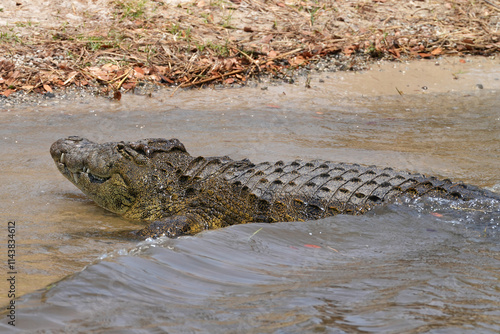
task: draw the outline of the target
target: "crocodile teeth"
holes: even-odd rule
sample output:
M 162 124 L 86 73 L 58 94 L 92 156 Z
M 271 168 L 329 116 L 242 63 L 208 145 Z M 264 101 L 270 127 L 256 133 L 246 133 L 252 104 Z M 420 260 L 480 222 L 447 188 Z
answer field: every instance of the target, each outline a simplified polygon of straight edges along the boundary
M 73 173 L 73 178 L 76 184 L 77 182 L 78 184 L 78 173 Z
M 60 160 L 60 162 L 64 164 L 65 163 L 64 159 L 65 155 L 65 153 L 61 153 Z
M 89 168 L 85 167 L 83 167 L 83 172 L 85 173 L 89 173 Z

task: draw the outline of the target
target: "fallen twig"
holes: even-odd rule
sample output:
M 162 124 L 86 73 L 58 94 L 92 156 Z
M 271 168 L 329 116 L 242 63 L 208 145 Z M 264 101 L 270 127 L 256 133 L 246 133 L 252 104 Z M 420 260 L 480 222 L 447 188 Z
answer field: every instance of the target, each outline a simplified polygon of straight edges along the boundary
M 187 88 L 193 86 L 202 84 L 216 80 L 228 76 L 236 74 L 241 73 L 247 70 L 246 67 L 245 69 L 241 69 L 237 70 L 227 73 L 222 74 L 209 78 L 195 82 L 184 84 L 179 85 L 179 87 L 183 88 Z

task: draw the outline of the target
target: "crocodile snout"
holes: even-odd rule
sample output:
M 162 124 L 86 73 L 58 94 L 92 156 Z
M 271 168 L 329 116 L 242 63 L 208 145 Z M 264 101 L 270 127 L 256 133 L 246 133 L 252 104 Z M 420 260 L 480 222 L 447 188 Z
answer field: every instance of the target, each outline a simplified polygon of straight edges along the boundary
M 52 157 L 55 162 L 65 163 L 64 158 L 65 154 L 66 154 L 73 149 L 82 147 L 82 143 L 87 145 L 92 143 L 90 141 L 84 138 L 77 136 L 71 136 L 67 138 L 62 138 L 58 140 L 51 145 L 50 152 Z
M 114 150 L 116 143 L 107 143 L 99 144 L 78 136 L 70 136 L 70 137 L 59 139 L 51 145 L 50 152 L 55 163 L 60 172 L 77 185 L 81 175 L 88 176 L 89 180 L 97 183 L 102 182 L 110 177 L 111 168 L 116 160 L 120 159 L 121 155 Z

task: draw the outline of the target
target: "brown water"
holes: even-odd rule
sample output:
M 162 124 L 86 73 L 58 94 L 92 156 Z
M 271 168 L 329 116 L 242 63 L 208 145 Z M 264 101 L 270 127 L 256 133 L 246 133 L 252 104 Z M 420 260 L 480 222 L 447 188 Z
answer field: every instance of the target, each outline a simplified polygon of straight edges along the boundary
M 77 134 L 96 141 L 129 140 L 151 137 L 179 138 L 193 155 L 228 155 L 236 159 L 248 157 L 253 161 L 307 159 L 315 158 L 387 166 L 446 177 L 498 190 L 500 186 L 500 69 L 499 60 L 475 60 L 465 65 L 453 60 L 436 65 L 432 62 L 380 66 L 367 73 L 338 73 L 312 77 L 310 90 L 300 80 L 294 85 L 274 86 L 263 83 L 254 88 L 176 92 L 154 93 L 152 98 L 127 95 L 119 102 L 106 101 L 47 102 L 47 106 L 17 108 L 0 113 L 1 156 L 0 161 L 0 221 L 3 226 L 2 242 L 6 245 L 8 221 L 16 220 L 16 295 L 27 295 L 16 301 L 16 328 L 9 326 L 4 315 L 0 323 L 0 333 L 16 330 L 37 331 L 146 333 L 227 332 L 372 332 L 497 333 L 500 329 L 500 233 L 500 215 L 497 204 L 481 203 L 449 210 L 458 203 L 432 200 L 393 204 L 360 217 L 338 216 L 315 222 L 236 226 L 180 239 L 139 242 L 124 238 L 120 232 L 140 228 L 94 205 L 58 173 L 48 152 L 51 143 L 61 137 Z M 8 283 L 0 283 L 0 302 L 7 304 Z M 51 286 L 66 275 L 71 276 Z M 406 94 L 400 96 L 394 87 Z

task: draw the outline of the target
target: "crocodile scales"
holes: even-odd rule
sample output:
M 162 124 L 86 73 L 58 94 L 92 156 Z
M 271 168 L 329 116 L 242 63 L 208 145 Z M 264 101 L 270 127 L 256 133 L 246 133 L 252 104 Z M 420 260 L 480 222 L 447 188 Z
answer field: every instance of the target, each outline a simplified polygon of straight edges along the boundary
M 489 198 L 500 199 L 499 195 L 477 187 L 393 169 L 332 162 L 323 160 L 264 163 L 255 164 L 248 160 L 233 160 L 228 157 L 192 157 L 178 139 L 144 139 L 133 142 L 113 142 L 98 144 L 77 136 L 57 140 L 51 147 L 50 152 L 60 172 L 100 206 L 131 220 L 152 222 L 149 226 L 137 232 L 140 236 L 155 237 L 163 235 L 173 237 L 236 224 L 255 222 L 299 221 L 318 219 L 337 214 L 362 214 L 375 206 L 403 196 L 412 197 L 430 196 L 465 201 L 477 198 Z

